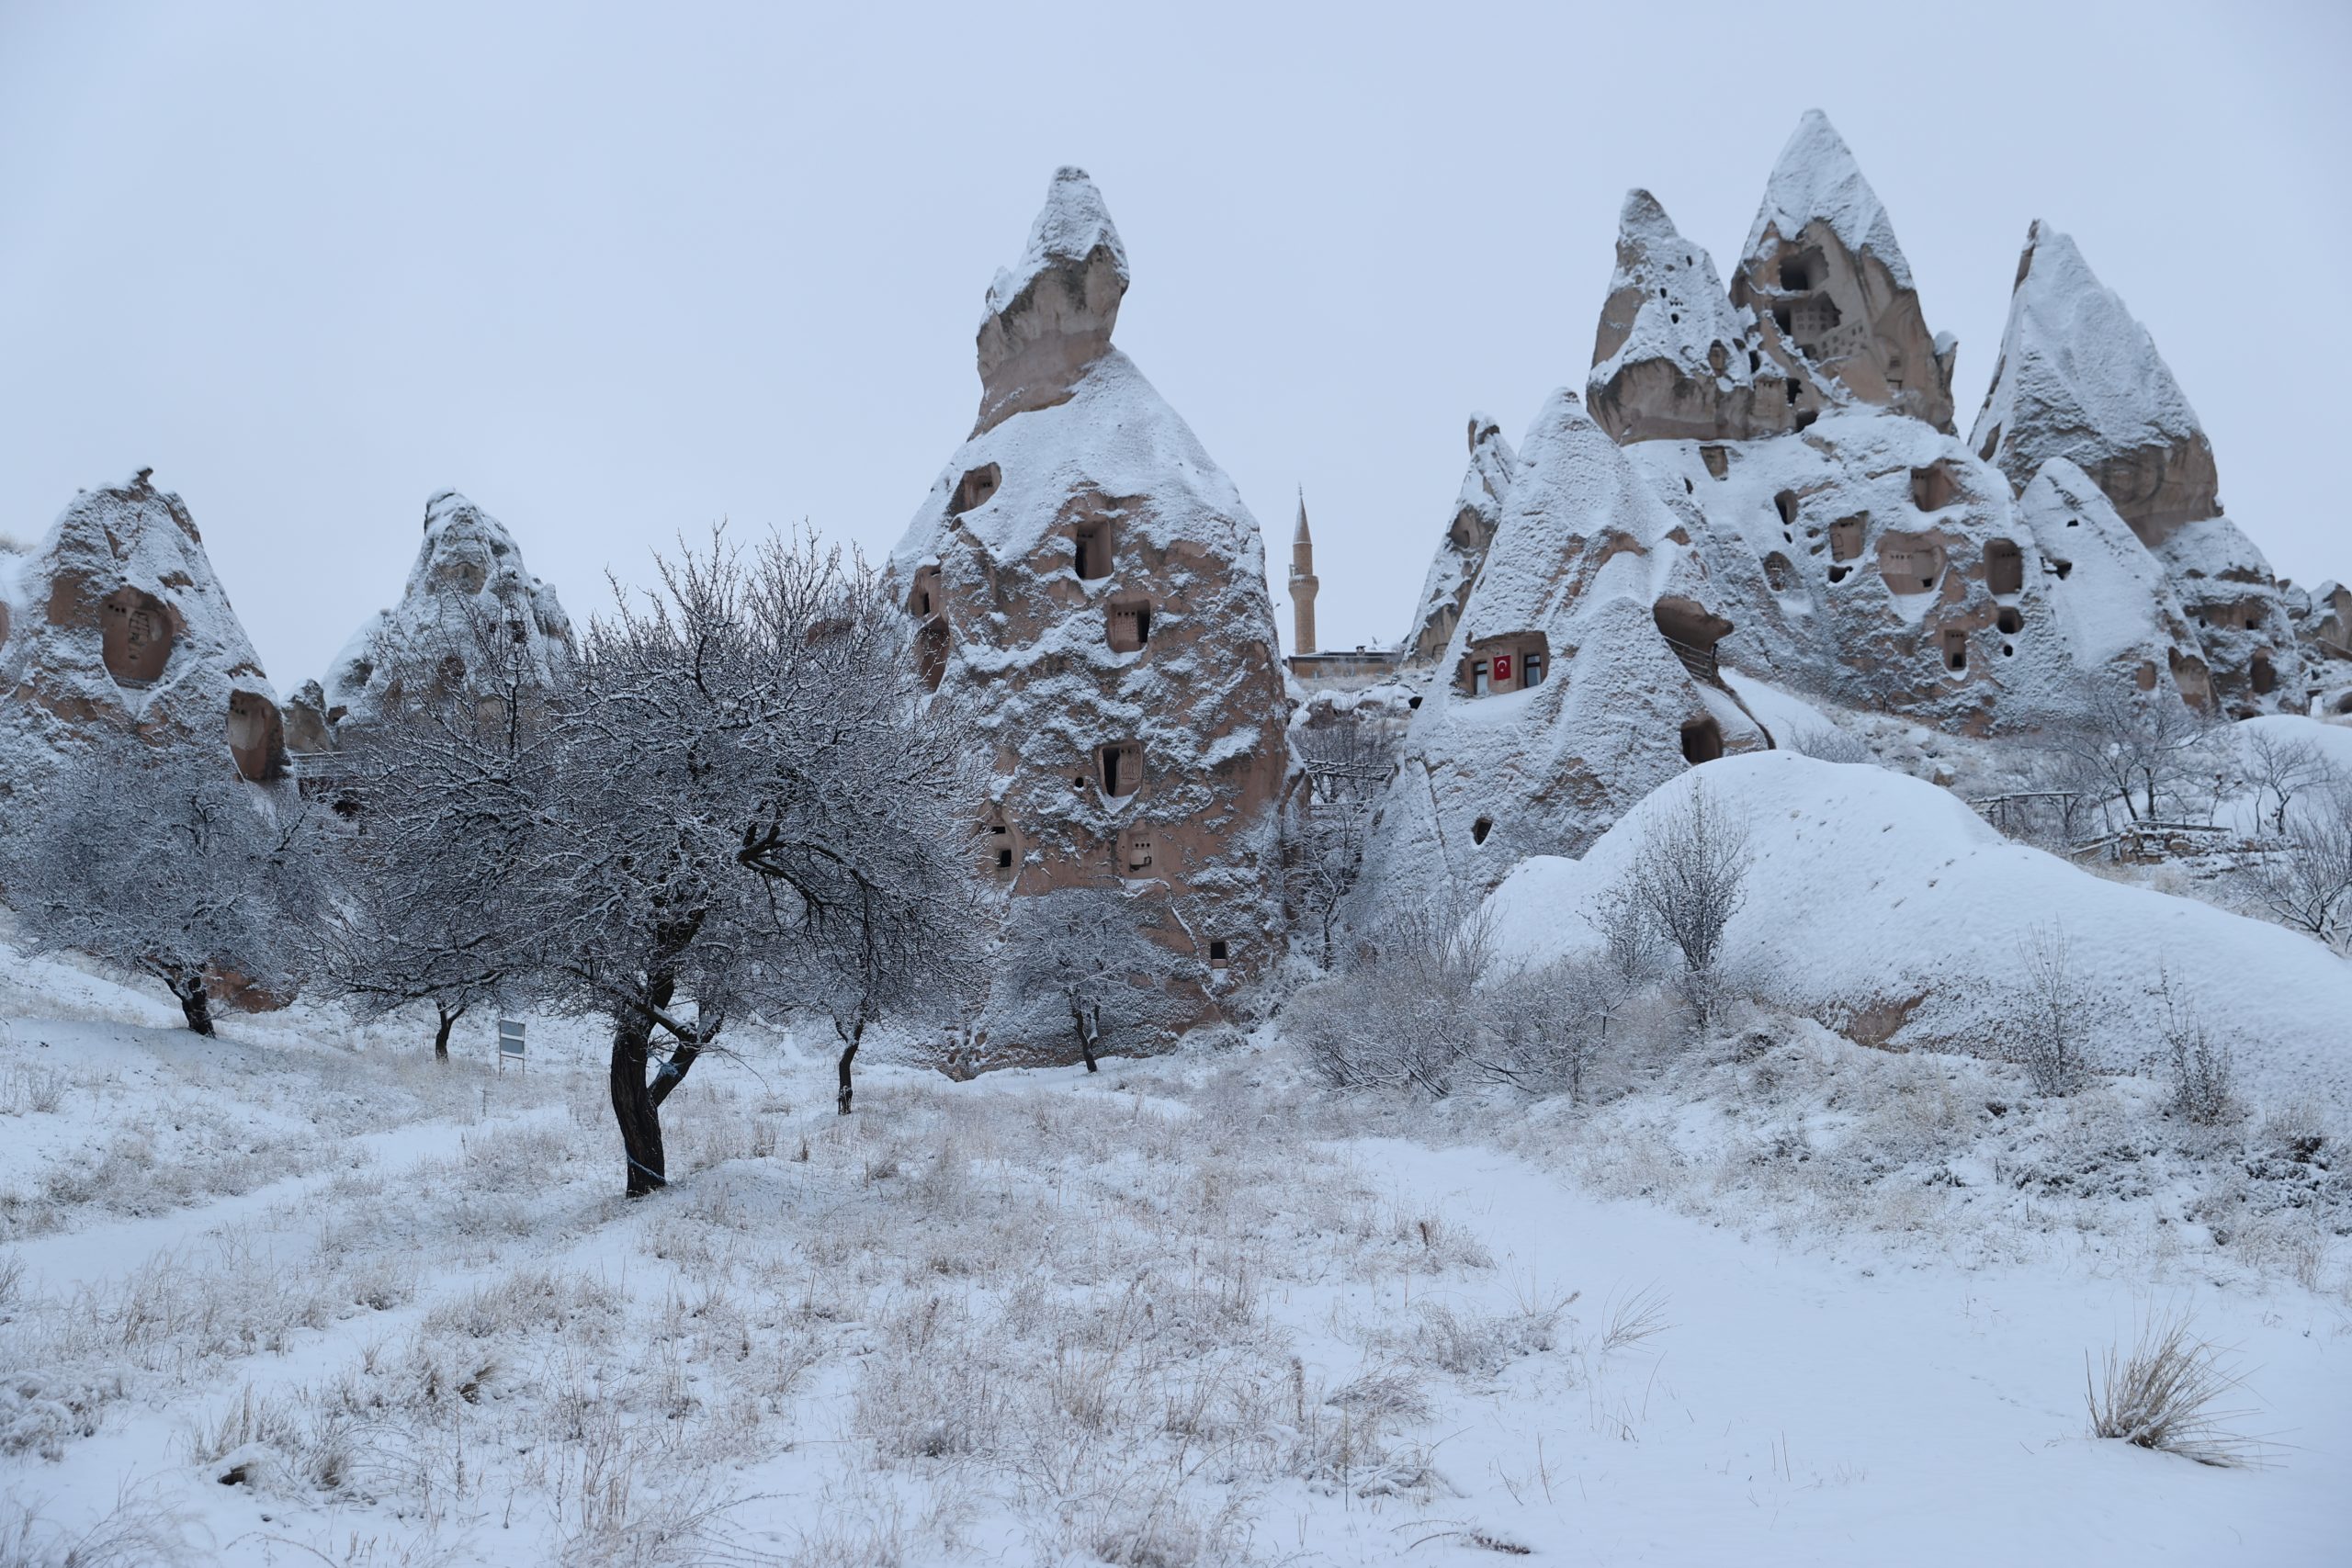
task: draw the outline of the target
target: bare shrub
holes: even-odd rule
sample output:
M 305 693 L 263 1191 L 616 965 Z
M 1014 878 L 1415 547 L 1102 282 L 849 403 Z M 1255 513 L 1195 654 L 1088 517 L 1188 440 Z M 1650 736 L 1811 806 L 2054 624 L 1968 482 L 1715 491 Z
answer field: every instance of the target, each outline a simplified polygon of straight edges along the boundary
M 1814 725 L 1792 731 L 1785 739 L 1786 749 L 1799 755 L 1832 763 L 1876 765 L 1878 758 L 1861 739 L 1834 726 Z
M 2236 1119 L 2241 1110 L 2235 1085 L 2234 1054 L 2227 1043 L 2213 1039 L 2194 1000 L 2177 997 L 2166 970 L 2160 970 L 2159 987 L 2167 1010 L 2164 1035 L 2171 1089 L 2167 1110 L 2200 1126 L 2213 1126 Z
M 2352 787 L 2342 784 L 2321 791 L 2301 809 L 2289 814 L 2283 804 L 2279 810 L 2280 836 L 2273 847 L 2243 857 L 2234 876 L 2242 900 L 2255 911 L 2295 930 L 2312 935 L 2342 953 L 2352 942 Z
M 1317 1072 L 1336 1087 L 1411 1089 L 1435 1097 L 1450 1094 L 1458 1066 L 1479 1049 L 1482 1032 L 1482 985 L 1496 964 L 1493 917 L 1483 908 L 1463 916 L 1450 901 L 1409 910 L 1391 922 L 1374 956 L 1342 976 L 1303 988 L 1285 1013 L 1291 1033 Z
M 1711 1022 L 1722 1000 L 1718 966 L 1727 925 L 1746 902 L 1746 879 L 1753 859 L 1747 825 L 1702 784 L 1694 786 L 1680 803 L 1651 819 L 1616 896 L 1640 912 L 1661 941 L 1682 959 L 1676 983 L 1702 1028 Z
M 2022 981 L 2019 1014 L 2011 1025 L 2010 1055 L 2025 1071 L 2036 1092 L 2051 1095 L 2071 1095 L 2086 1081 L 2086 1041 L 2092 1001 L 2075 974 L 2069 940 L 2062 924 L 2036 925 L 2018 947 Z
M 119 1494 L 114 1506 L 79 1533 L 45 1517 L 40 1506 L 11 1497 L 0 1505 L 0 1568 L 158 1568 L 196 1560 L 182 1518 L 150 1497 L 128 1491 Z
M 1637 1346 L 1672 1326 L 1666 1314 L 1669 1298 L 1656 1286 L 1648 1286 L 1630 1292 L 1605 1304 L 1605 1318 L 1595 1345 L 1600 1358 Z
M 1492 1021 L 1486 1041 L 1471 1054 L 1474 1066 L 1485 1075 L 1532 1093 L 1564 1092 L 1574 1104 L 1584 1097 L 1589 1071 L 1608 1052 L 1610 1025 L 1634 991 L 1634 985 L 1607 956 L 1572 955 L 1510 973 L 1491 987 L 1485 1004 Z
M 2242 742 L 2241 776 L 2253 789 L 2257 812 L 2267 793 L 2277 801 L 2271 818 L 2274 832 L 2287 833 L 2289 807 L 2297 794 L 2311 788 L 2340 788 L 2345 782 L 2316 746 L 2308 739 L 2250 728 L 2240 732 Z
M 2112 1348 L 2104 1353 L 2097 1382 L 2086 1356 L 2086 1392 L 2092 1436 L 2176 1454 L 2210 1466 L 2241 1466 L 2257 1461 L 2261 1452 L 2258 1443 L 2232 1432 L 2229 1425 L 2249 1415 L 2248 1411 L 2214 1409 L 2216 1401 L 2243 1386 L 2243 1377 L 2226 1361 L 2227 1352 L 2194 1336 L 2188 1313 L 2153 1314 L 2145 1320 L 2128 1356 Z

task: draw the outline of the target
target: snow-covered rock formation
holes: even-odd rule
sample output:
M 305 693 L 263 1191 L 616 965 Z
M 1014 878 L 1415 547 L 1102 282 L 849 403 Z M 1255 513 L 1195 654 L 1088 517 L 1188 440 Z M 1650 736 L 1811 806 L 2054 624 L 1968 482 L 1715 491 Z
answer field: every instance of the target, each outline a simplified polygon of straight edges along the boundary
M 2352 1057 L 2340 1048 L 2342 1017 L 2352 1008 L 2352 969 L 2313 939 L 2198 901 L 2118 884 L 2004 838 L 1946 790 L 1868 764 L 1834 764 L 1781 752 L 1728 760 L 1668 784 L 1577 861 L 1542 857 L 1523 863 L 1491 901 L 1507 957 L 1538 961 L 1598 942 L 1585 915 L 1627 866 L 1644 834 L 1687 805 L 1688 792 L 1703 787 L 1747 828 L 1754 858 L 1744 905 L 1726 929 L 1723 962 L 1729 973 L 1770 976 L 1778 995 L 1867 1043 L 1997 1055 L 2012 1042 L 2028 956 L 2047 934 L 2064 934 L 2071 976 L 2087 994 L 2091 1060 L 2105 1070 L 2132 1071 L 2162 1047 L 2165 1002 L 2154 985 L 2161 967 L 2177 997 L 2235 1050 L 2243 1089 L 2275 1104 L 2318 1093 L 2338 1109 L 2352 1105 Z
M 542 688 L 562 681 L 572 659 L 572 630 L 553 588 L 529 573 L 508 529 L 453 490 L 430 497 L 424 520 L 424 539 L 399 604 L 370 617 L 333 660 L 325 683 L 307 682 L 288 706 L 289 745 L 298 757 L 333 751 L 348 727 L 364 728 L 385 703 L 429 686 L 457 687 L 488 660 Z
M 271 784 L 286 772 L 284 728 L 277 696 L 211 566 L 191 513 L 178 495 L 157 490 L 143 468 L 125 484 L 80 492 L 30 554 L 0 554 L 0 789 L 28 786 L 45 773 L 57 753 L 104 726 L 127 725 L 154 743 L 204 747 L 249 782 Z
M 1808 110 L 1783 149 L 1771 175 L 1731 286 L 1731 302 L 1754 311 L 1766 354 L 1802 384 L 1798 426 L 1815 405 L 1860 401 L 1911 415 L 1943 432 L 1952 429 L 1951 379 L 1957 345 L 1948 334 L 1931 334 L 1925 323 L 1914 281 L 1886 212 L 1845 142 L 1820 110 Z
M 2163 562 L 2174 591 L 2199 627 L 2215 698 L 2233 715 L 2267 711 L 2301 698 L 2300 657 L 2293 627 L 2266 558 L 2222 512 L 2213 452 L 2195 413 L 2145 329 L 2090 269 L 2069 237 L 2036 220 L 2020 258 L 1998 366 L 1970 442 L 2021 493 L 2049 460 L 2067 457 L 2092 478 L 2141 541 Z
M 1498 423 L 1482 412 L 1473 412 L 1468 421 L 1469 462 L 1453 512 L 1429 570 L 1411 630 L 1402 646 L 1403 662 L 1409 667 L 1430 666 L 1442 655 L 1477 581 L 1501 518 L 1518 457 Z
M 1523 442 L 1484 566 L 1409 728 L 1366 855 L 1367 895 L 1355 924 L 1362 940 L 1376 941 L 1376 912 L 1389 899 L 1482 894 L 1527 854 L 1575 854 L 1654 786 L 1699 761 L 1769 744 L 1762 730 L 1714 675 L 1713 646 L 1729 626 L 1712 608 L 1713 585 L 1686 530 L 1569 390 L 1549 398 Z
M 1119 893 L 1155 942 L 1186 962 L 1176 987 L 1193 1020 L 1217 1016 L 1272 965 L 1280 939 L 1278 852 L 1272 810 L 1284 778 L 1286 707 L 1260 527 L 1227 477 L 1109 335 L 1127 276 L 1124 253 L 1098 192 L 1081 170 L 1057 173 L 1022 262 L 992 287 L 978 344 L 983 395 L 976 432 L 952 457 L 893 554 L 889 572 L 919 629 L 918 656 L 943 699 L 964 705 L 995 774 L 982 834 L 984 870 L 1017 902 L 1070 887 Z M 995 996 L 980 1023 L 982 1061 L 1000 1063 L 1064 1053 L 1070 1025 L 1060 998 Z
M 1650 192 L 1629 191 L 1621 212 L 1616 263 L 1599 325 L 1586 400 L 1594 418 L 1620 443 L 1662 438 L 1738 441 L 1792 429 L 1802 380 L 1784 374 L 1781 358 L 1767 364 L 1755 312 L 1730 302 L 1707 251 L 1683 237 Z M 1809 394 L 1807 407 L 1817 412 L 1819 398 Z

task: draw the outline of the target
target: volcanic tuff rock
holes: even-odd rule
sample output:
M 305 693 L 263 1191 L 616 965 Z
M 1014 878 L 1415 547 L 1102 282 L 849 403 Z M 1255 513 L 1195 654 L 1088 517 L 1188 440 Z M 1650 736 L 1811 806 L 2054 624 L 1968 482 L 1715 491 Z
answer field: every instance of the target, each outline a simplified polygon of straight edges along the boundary
M 1951 379 L 1956 345 L 1947 333 L 1929 335 L 1907 264 L 1885 211 L 1845 143 L 1821 110 L 1807 111 L 1776 163 L 1732 283 L 1731 302 L 1754 310 L 1767 355 L 1830 403 L 1859 401 L 1905 412 L 1947 433 L 1952 429 Z M 1813 406 L 1801 392 L 1800 412 Z
M 1730 303 L 1706 251 L 1683 237 L 1647 190 L 1629 191 L 1621 212 L 1615 266 L 1597 333 L 1587 401 L 1593 417 L 1620 443 L 1659 438 L 1746 439 L 1792 429 L 1802 381 L 1784 375 L 1780 359 L 1766 365 L 1755 312 Z M 1819 396 L 1806 391 L 1807 408 L 1818 409 Z
M 1409 728 L 1366 856 L 1366 889 L 1350 923 L 1376 946 L 1378 912 L 1385 898 L 1484 893 L 1527 854 L 1575 854 L 1649 790 L 1697 760 L 1768 745 L 1763 730 L 1712 673 L 1712 646 L 1729 626 L 1712 611 L 1713 586 L 1685 529 L 1568 389 L 1552 394 L 1524 440 L 1485 565 Z
M 26 787 L 47 772 L 56 754 L 102 726 L 127 725 L 154 743 L 205 747 L 250 782 L 270 783 L 285 772 L 283 726 L 274 690 L 213 571 L 193 517 L 178 495 L 155 490 L 143 468 L 125 484 L 79 493 L 30 555 L 0 555 L 0 786 Z
M 290 745 L 298 755 L 332 750 L 347 727 L 364 728 L 385 705 L 410 692 L 453 688 L 493 656 L 528 683 L 543 688 L 562 681 L 572 660 L 572 629 L 553 589 L 528 572 L 507 528 L 453 490 L 429 498 L 423 525 L 424 539 L 399 604 L 370 617 L 333 660 L 324 686 L 308 682 L 289 705 Z
M 2020 258 L 1999 363 L 1970 443 L 2021 492 L 2052 458 L 2069 458 L 2097 482 L 2140 540 L 2164 563 L 2179 601 L 2197 623 L 2216 699 L 2233 715 L 2271 710 L 2286 696 L 2300 702 L 2301 663 L 2292 626 L 2264 555 L 2222 513 L 2213 453 L 2197 416 L 2143 326 L 2092 272 L 2070 238 L 2037 220 Z
M 1121 892 L 1159 945 L 1188 963 L 1193 976 L 1178 984 L 1195 1020 L 1226 1011 L 1272 964 L 1280 937 L 1272 807 L 1284 777 L 1286 708 L 1260 526 L 1190 429 L 1107 337 L 1126 275 L 1124 254 L 1098 192 L 1080 170 L 1057 172 L 1021 265 L 998 278 L 979 340 L 982 408 L 977 432 L 955 453 L 891 557 L 890 575 L 918 628 L 917 655 L 943 700 L 963 705 L 994 766 L 993 798 L 981 832 L 983 871 L 1012 902 L 1076 886 Z M 993 1063 L 1060 1054 L 1070 1026 L 1059 998 L 996 996 L 979 1021 Z
M 1496 423 L 1484 413 L 1474 412 L 1467 423 L 1470 458 L 1448 526 L 1433 557 L 1421 594 L 1413 629 L 1404 643 L 1404 663 L 1414 668 L 1434 664 L 1442 654 L 1482 570 L 1486 557 L 1501 518 L 1518 457 Z
M 978 358 L 984 390 L 974 436 L 983 434 L 1016 412 L 1044 409 L 1067 400 L 1089 367 L 1107 350 L 1130 276 L 1124 248 L 1097 190 L 1082 169 L 1067 166 L 1057 169 L 1019 265 L 999 272 L 989 288 L 978 338 Z

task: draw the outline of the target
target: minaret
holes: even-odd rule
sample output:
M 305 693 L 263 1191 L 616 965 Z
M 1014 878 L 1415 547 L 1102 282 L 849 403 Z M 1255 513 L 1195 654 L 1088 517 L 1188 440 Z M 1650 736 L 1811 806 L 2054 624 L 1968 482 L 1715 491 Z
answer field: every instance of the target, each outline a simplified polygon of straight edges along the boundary
M 1301 489 L 1292 560 L 1287 584 L 1295 607 L 1295 653 L 1311 653 L 1317 650 L 1315 600 L 1320 583 L 1314 571 L 1313 545 Z

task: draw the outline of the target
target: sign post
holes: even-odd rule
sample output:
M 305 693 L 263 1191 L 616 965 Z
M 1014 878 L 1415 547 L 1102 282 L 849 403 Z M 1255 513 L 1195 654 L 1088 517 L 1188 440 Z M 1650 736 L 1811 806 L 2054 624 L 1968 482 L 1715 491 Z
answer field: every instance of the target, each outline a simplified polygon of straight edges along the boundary
M 499 1068 L 502 1074 L 508 1059 L 513 1058 L 519 1070 L 526 1070 L 525 1060 L 526 1052 L 525 1025 L 521 1020 L 501 1018 L 498 1023 Z

